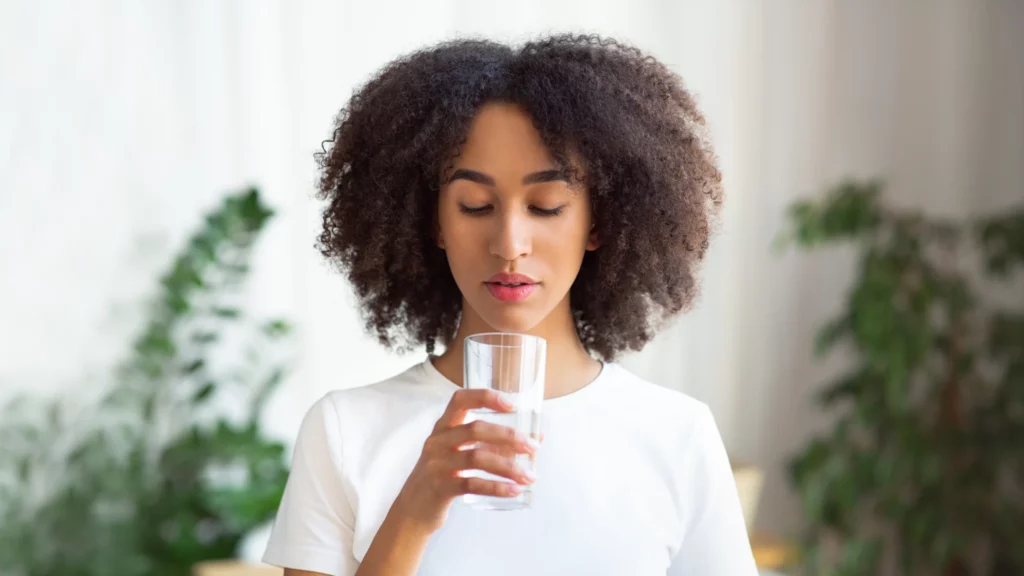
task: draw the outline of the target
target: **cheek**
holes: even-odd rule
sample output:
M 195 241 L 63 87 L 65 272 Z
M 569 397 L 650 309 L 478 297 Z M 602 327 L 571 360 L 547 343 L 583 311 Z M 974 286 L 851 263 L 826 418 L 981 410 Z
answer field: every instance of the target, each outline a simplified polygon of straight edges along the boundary
M 583 217 L 574 216 L 541 228 L 538 240 L 545 248 L 545 252 L 557 258 L 561 261 L 581 258 L 585 250 L 589 234 L 589 225 Z
M 450 267 L 457 282 L 460 278 L 461 273 L 474 269 L 481 260 L 481 252 L 486 246 L 486 240 L 482 236 L 482 231 L 470 221 L 464 218 L 454 218 L 447 221 L 442 220 L 441 230 L 444 241 L 444 247 Z
M 446 251 L 449 245 L 455 245 L 463 232 L 460 228 L 464 228 L 464 218 L 462 218 L 457 205 L 444 195 L 439 199 L 438 212 L 438 232 L 445 245 Z

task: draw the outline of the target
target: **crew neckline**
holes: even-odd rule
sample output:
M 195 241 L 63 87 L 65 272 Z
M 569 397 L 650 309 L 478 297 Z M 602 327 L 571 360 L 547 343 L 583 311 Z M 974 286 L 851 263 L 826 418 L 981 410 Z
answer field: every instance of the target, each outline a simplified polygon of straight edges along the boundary
M 610 378 L 610 371 L 614 365 L 603 360 L 598 360 L 601 364 L 601 369 L 598 375 L 586 385 L 574 391 L 564 395 L 552 398 L 547 398 L 542 401 L 545 406 L 563 404 L 567 404 L 592 395 L 597 388 L 603 387 L 603 383 Z M 419 365 L 429 380 L 440 385 L 447 391 L 454 392 L 463 388 L 449 379 L 436 368 L 431 360 L 437 356 L 430 355 Z

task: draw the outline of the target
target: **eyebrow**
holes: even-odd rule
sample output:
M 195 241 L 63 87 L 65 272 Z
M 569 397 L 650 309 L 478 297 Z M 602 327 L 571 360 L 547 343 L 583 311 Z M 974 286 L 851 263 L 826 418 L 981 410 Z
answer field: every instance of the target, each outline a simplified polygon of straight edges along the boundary
M 557 181 L 562 181 L 567 182 L 570 180 L 564 170 L 555 169 L 536 172 L 529 174 L 523 178 L 522 183 L 525 185 Z M 463 179 L 491 187 L 496 186 L 496 182 L 492 176 L 470 169 L 457 169 L 447 181 L 449 183 L 458 179 Z

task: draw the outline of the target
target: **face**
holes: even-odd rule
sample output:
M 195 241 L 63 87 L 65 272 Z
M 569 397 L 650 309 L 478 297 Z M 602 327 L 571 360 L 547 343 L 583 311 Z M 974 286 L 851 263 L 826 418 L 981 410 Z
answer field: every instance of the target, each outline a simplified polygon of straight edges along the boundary
M 463 322 L 475 317 L 487 325 L 480 328 L 503 332 L 531 332 L 552 315 L 571 317 L 568 292 L 579 271 L 585 251 L 598 248 L 593 230 L 590 197 L 582 186 L 570 184 L 568 177 L 557 167 L 526 112 L 511 104 L 491 103 L 481 107 L 470 128 L 467 139 L 441 187 L 438 209 L 438 245 L 445 250 L 453 276 L 463 295 Z

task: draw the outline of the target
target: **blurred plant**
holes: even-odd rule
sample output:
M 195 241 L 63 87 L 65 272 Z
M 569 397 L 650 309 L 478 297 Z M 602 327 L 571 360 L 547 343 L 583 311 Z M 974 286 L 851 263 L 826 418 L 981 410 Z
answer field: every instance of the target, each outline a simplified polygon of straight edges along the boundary
M 840 243 L 854 244 L 859 254 L 858 275 L 838 317 L 826 323 L 817 334 L 816 351 L 820 356 L 843 344 L 856 358 L 855 367 L 822 390 L 819 404 L 839 415 L 830 433 L 814 440 L 790 463 L 791 478 L 800 495 L 809 525 L 805 567 L 809 574 L 877 575 L 884 560 L 895 562 L 903 576 L 977 574 L 987 562 L 987 574 L 1024 574 L 1024 319 L 1022 309 L 1001 309 L 979 295 L 1016 282 L 1015 267 L 1024 268 L 1024 209 L 974 221 L 947 221 L 895 210 L 883 205 L 879 182 L 846 182 L 833 189 L 823 200 L 796 202 L 789 211 L 791 229 L 780 238 L 806 249 Z M 970 275 L 963 261 L 980 255 L 983 269 Z
M 3 573 L 18 576 L 184 575 L 198 560 L 232 558 L 243 535 L 271 518 L 279 502 L 287 475 L 283 445 L 263 438 L 259 421 L 265 401 L 284 375 L 283 365 L 273 354 L 290 328 L 283 320 L 259 322 L 246 318 L 238 304 L 255 241 L 272 215 L 255 188 L 227 197 L 186 245 L 160 281 L 160 290 L 125 362 L 117 368 L 102 399 L 76 419 L 70 415 L 72 403 L 54 400 L 39 404 L 23 398 L 11 403 L 0 420 L 0 565 Z M 236 341 L 246 344 L 241 365 L 217 369 L 219 353 Z M 242 412 L 239 418 L 227 418 L 224 410 Z

